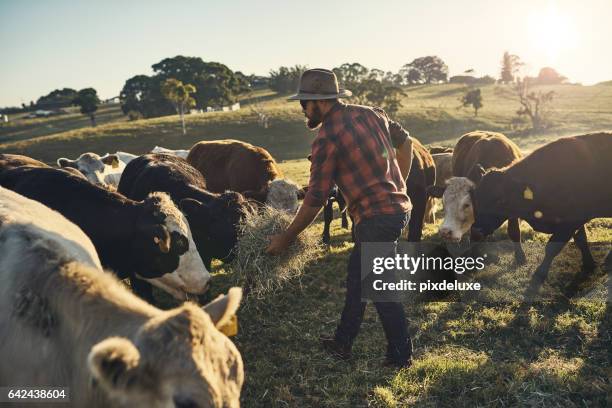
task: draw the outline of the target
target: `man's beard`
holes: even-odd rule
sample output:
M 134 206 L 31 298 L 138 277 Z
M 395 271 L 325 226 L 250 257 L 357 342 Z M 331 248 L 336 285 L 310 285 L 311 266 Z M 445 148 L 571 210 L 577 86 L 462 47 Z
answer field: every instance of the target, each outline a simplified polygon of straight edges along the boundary
M 317 105 L 315 105 L 313 109 L 312 117 L 307 119 L 307 127 L 312 130 L 316 129 L 317 128 L 321 125 L 322 119 L 322 113 Z

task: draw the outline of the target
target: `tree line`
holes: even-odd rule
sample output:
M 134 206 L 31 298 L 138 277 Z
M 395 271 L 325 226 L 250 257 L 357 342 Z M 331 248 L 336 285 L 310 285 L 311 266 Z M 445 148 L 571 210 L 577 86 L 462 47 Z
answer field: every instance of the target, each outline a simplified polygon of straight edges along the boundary
M 271 70 L 268 77 L 245 75 L 239 71 L 234 72 L 225 65 L 217 62 L 206 62 L 198 57 L 177 56 L 166 58 L 151 66 L 153 75 L 136 75 L 128 79 L 119 93 L 122 111 L 132 119 L 157 117 L 176 113 L 180 115 L 184 127 L 184 114 L 191 109 L 205 109 L 209 106 L 220 106 L 234 103 L 240 95 L 250 92 L 256 88 L 269 88 L 282 95 L 296 91 L 302 73 L 308 67 L 300 65 L 289 67 L 282 66 L 275 70 Z M 518 56 L 505 52 L 502 59 L 499 80 L 489 76 L 477 77 L 472 69 L 466 70 L 463 75 L 448 77 L 448 65 L 439 57 L 434 55 L 416 58 L 395 72 L 366 67 L 358 63 L 345 63 L 333 69 L 341 86 L 353 92 L 352 103 L 380 106 L 393 115 L 399 110 L 406 88 L 410 86 L 444 83 L 459 83 L 471 86 L 460 100 L 463 107 L 473 106 L 475 116 L 483 106 L 483 99 L 480 89 L 474 86 L 496 83 L 513 85 L 521 103 L 521 108 L 517 113 L 531 118 L 535 128 L 542 126 L 543 120 L 537 112 L 543 112 L 553 99 L 554 93 L 535 93 L 529 90 L 530 85 L 566 83 L 567 79 L 549 67 L 542 68 L 537 77 L 521 77 L 519 73 L 523 64 Z M 69 88 L 55 90 L 27 106 L 22 103 L 22 110 L 45 109 L 57 109 L 72 105 L 80 106 L 82 113 L 90 117 L 91 121 L 95 127 L 95 113 L 100 102 L 96 90 L 92 88 L 86 88 L 79 91 Z

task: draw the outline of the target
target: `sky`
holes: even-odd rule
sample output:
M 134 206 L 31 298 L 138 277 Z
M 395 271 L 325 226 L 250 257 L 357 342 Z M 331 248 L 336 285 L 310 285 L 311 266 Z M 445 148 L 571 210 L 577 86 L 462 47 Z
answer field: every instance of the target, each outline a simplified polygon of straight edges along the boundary
M 119 0 L 94 1 L 88 0 L 0 0 L 0 106 L 17 106 L 35 99 L 55 89 L 67 87 L 78 89 L 94 87 L 102 99 L 117 96 L 126 80 L 137 74 L 152 74 L 151 66 L 164 58 L 180 55 L 201 57 L 205 61 L 222 62 L 232 70 L 250 74 L 267 75 L 271 69 L 298 64 L 310 67 L 332 68 L 346 62 L 358 62 L 367 67 L 396 72 L 415 58 L 428 55 L 438 55 L 447 63 L 451 75 L 461 74 L 468 69 L 474 69 L 476 75 L 499 76 L 500 62 L 504 51 L 518 55 L 525 64 L 523 74 L 536 75 L 542 66 L 551 66 L 571 81 L 588 85 L 612 79 L 612 23 L 612 0 L 375 0 L 302 0 L 161 1 Z

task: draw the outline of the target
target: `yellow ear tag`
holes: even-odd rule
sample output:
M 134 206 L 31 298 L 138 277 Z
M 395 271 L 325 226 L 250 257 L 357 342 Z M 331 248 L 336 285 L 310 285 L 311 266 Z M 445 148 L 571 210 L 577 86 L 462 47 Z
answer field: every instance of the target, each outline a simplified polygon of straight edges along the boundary
M 534 196 L 533 192 L 529 187 L 525 187 L 527 188 L 524 190 L 523 196 L 525 200 L 533 200 Z
M 534 212 L 534 217 L 538 219 L 542 218 L 543 217 L 543 213 L 540 211 L 538 210 Z
M 115 159 L 112 163 L 112 168 L 118 168 L 119 166 L 119 162 L 116 160 Z
M 227 323 L 218 329 L 222 332 L 222 333 L 229 337 L 235 336 L 238 332 L 238 320 L 236 315 L 233 315 Z

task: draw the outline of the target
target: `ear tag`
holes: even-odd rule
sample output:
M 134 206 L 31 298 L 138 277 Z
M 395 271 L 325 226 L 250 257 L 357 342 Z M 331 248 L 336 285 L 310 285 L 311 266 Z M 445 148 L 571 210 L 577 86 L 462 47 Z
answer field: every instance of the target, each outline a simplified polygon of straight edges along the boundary
M 222 332 L 222 333 L 229 337 L 235 336 L 238 332 L 238 320 L 236 315 L 233 315 L 227 323 L 218 329 Z
M 523 196 L 525 200 L 533 200 L 534 196 L 533 192 L 529 187 L 525 187 L 527 188 L 524 190 Z
M 154 242 L 155 244 L 159 244 L 160 240 L 156 235 L 154 238 Z
M 534 217 L 538 219 L 539 219 L 543 217 L 543 213 L 541 211 L 537 210 L 534 213 Z
M 112 168 L 117 168 L 119 167 L 119 163 L 118 160 L 113 160 L 112 164 Z

